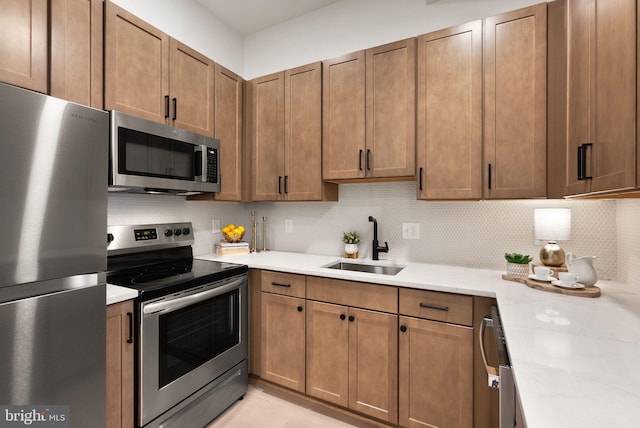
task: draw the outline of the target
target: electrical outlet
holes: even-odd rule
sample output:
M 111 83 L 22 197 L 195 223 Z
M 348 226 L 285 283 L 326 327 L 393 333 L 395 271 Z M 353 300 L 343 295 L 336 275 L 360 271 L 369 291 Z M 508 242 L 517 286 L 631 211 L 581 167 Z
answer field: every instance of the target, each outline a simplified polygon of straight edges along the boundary
M 291 219 L 285 219 L 285 232 L 288 233 L 293 233 L 293 220 Z
M 212 221 L 212 225 L 213 233 L 219 233 L 221 232 L 220 227 L 220 220 L 218 219 L 213 219 Z
M 420 239 L 420 223 L 402 223 L 402 235 L 403 239 L 411 239 L 416 240 Z

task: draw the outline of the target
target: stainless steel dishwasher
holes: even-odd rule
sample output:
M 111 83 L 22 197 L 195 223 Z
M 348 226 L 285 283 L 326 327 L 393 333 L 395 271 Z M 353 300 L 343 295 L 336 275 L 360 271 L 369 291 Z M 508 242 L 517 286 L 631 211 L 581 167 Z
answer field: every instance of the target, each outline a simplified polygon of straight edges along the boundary
M 523 428 L 516 424 L 516 393 L 511 364 L 500 317 L 497 306 L 491 306 L 491 316 L 484 318 L 479 334 L 480 347 L 483 360 L 486 370 L 488 378 L 488 383 L 490 387 L 499 389 L 499 428 Z M 498 359 L 497 366 L 489 365 L 484 346 L 484 336 L 487 328 L 492 328 L 494 331 L 495 342 Z

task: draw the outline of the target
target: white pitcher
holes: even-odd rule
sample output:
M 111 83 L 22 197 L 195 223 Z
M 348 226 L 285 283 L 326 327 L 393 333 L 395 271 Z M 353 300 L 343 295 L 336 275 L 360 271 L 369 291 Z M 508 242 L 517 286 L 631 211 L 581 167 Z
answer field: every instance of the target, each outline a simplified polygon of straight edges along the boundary
M 579 277 L 579 283 L 583 284 L 586 286 L 593 286 L 597 281 L 597 274 L 593 266 L 593 261 L 596 256 L 575 257 L 572 253 L 568 252 L 566 257 L 566 261 L 569 272 L 577 274 Z

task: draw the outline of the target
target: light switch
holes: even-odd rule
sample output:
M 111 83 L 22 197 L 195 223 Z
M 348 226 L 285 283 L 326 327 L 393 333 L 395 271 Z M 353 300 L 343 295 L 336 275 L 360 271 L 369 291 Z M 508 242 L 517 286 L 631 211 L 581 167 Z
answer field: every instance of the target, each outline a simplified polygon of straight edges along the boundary
M 420 223 L 402 223 L 402 235 L 403 239 L 411 239 L 416 240 L 420 239 Z

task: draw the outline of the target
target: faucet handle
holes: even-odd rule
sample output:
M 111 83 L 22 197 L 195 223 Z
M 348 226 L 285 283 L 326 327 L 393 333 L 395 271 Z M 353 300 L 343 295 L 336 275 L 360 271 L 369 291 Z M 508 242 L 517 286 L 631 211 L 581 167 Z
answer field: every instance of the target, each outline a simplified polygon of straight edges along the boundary
M 379 252 L 388 252 L 389 250 L 388 242 L 386 240 L 385 242 L 385 246 L 379 248 Z

